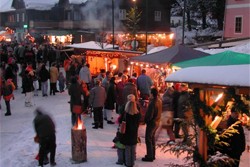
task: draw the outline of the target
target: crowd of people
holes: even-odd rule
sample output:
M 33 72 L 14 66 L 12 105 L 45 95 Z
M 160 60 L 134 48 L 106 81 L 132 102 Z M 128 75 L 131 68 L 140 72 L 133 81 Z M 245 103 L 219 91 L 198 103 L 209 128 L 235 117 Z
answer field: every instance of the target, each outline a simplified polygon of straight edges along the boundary
M 31 107 L 34 103 L 33 97 L 38 95 L 37 91 L 41 90 L 43 98 L 49 95 L 54 96 L 58 92 L 63 92 L 66 88 L 70 97 L 69 106 L 70 104 L 71 120 L 72 126 L 77 125 L 77 118 L 81 119 L 81 114 L 89 114 L 93 113 L 93 129 L 104 129 L 104 120 L 109 124 L 115 124 L 114 114 L 119 114 L 118 126 L 114 141 L 117 151 L 118 159 L 117 164 L 129 166 L 134 166 L 136 155 L 136 146 L 139 140 L 138 135 L 138 129 L 141 124 L 146 124 L 145 138 L 146 148 L 146 154 L 141 161 L 152 162 L 156 159 L 155 153 L 157 137 L 162 129 L 166 129 L 169 137 L 168 144 L 174 144 L 177 138 L 183 138 L 183 143 L 189 142 L 189 126 L 185 123 L 189 121 L 189 100 L 188 85 L 177 83 L 166 88 L 164 93 L 161 97 L 152 80 L 147 74 L 145 69 L 142 69 L 141 73 L 137 78 L 137 74 L 129 76 L 126 70 L 117 74 L 113 74 L 112 71 L 106 71 L 102 69 L 97 77 L 92 76 L 89 68 L 89 64 L 84 61 L 80 62 L 70 58 L 65 59 L 62 64 L 66 75 L 60 69 L 60 63 L 58 63 L 58 57 L 55 51 L 47 45 L 40 47 L 36 50 L 33 45 L 23 46 L 22 44 L 6 45 L 2 44 L 0 48 L 1 62 L 1 93 L 6 105 L 6 111 L 5 116 L 11 116 L 11 111 L 10 100 L 14 98 L 13 91 L 18 88 L 17 79 L 19 74 L 22 80 L 22 92 L 25 96 L 24 107 Z M 56 142 L 54 126 L 52 119 L 37 108 L 34 123 L 35 129 L 38 134 L 40 147 L 39 156 L 39 165 L 44 166 L 44 157 L 49 151 L 51 155 L 50 160 L 51 165 L 55 165 L 55 156 Z M 122 134 L 120 131 L 122 121 L 126 121 L 126 131 Z M 75 110 L 76 106 L 80 106 L 81 112 Z M 51 129 L 50 133 L 45 132 L 44 128 Z M 50 145 L 49 150 L 45 150 L 46 145 Z M 183 136 L 179 135 L 182 128 Z M 38 127 L 42 124 L 40 129 Z

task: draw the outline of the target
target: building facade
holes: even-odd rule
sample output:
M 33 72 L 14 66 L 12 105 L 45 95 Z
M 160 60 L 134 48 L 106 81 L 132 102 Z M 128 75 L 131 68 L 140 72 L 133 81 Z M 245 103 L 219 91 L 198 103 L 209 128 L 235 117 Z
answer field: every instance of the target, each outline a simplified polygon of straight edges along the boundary
M 96 36 L 102 32 L 111 33 L 114 27 L 115 35 L 118 32 L 125 32 L 126 30 L 125 26 L 124 26 L 128 10 L 135 5 L 136 5 L 141 12 L 141 19 L 139 25 L 139 33 L 170 33 L 170 5 L 168 1 L 160 0 L 151 1 L 149 0 L 137 0 L 136 2 L 124 0 L 87 0 L 83 1 L 75 0 L 44 0 L 40 3 L 44 6 L 40 6 L 33 1 L 27 0 L 3 0 L 4 10 L 0 10 L 0 27 L 8 27 L 15 30 L 17 39 L 22 40 L 28 32 L 35 37 L 41 35 L 52 35 L 56 36 L 73 34 L 73 42 L 83 42 L 96 39 Z M 112 21 L 114 18 L 114 25 Z M 4 5 L 8 3 L 8 6 Z
M 250 1 L 248 0 L 228 0 L 226 1 L 225 16 L 224 35 L 225 38 L 241 38 L 250 37 L 250 21 L 249 17 L 250 15 Z

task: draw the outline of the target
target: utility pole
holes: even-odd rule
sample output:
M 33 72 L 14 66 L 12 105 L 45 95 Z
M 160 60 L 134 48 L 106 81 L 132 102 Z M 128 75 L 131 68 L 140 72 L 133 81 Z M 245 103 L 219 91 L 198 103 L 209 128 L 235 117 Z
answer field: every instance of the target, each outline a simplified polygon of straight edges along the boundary
M 185 20 L 186 6 L 186 0 L 183 0 L 184 4 L 183 5 L 183 18 L 182 31 L 182 45 L 184 45 L 185 31 Z
M 112 40 L 113 50 L 114 48 L 114 0 L 112 0 Z

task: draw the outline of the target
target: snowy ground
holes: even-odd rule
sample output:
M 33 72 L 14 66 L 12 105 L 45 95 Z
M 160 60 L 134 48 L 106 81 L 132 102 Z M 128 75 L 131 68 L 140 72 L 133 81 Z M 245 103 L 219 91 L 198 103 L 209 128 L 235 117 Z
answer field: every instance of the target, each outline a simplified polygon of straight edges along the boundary
M 54 96 L 42 97 L 40 92 L 39 96 L 34 98 L 35 106 L 28 108 L 24 106 L 24 94 L 21 94 L 21 89 L 18 89 L 15 93 L 15 100 L 11 102 L 12 115 L 8 117 L 4 116 L 5 110 L 5 103 L 1 102 L 2 107 L 0 120 L 1 124 L 1 144 L 0 167 L 32 167 L 37 166 L 37 161 L 34 159 L 38 150 L 38 145 L 32 141 L 35 134 L 32 123 L 34 116 L 34 109 L 39 106 L 43 107 L 45 111 L 51 115 L 56 123 L 57 139 L 56 161 L 59 167 L 78 166 L 84 166 L 95 167 L 100 165 L 109 167 L 114 166 L 118 166 L 114 163 L 117 161 L 116 149 L 112 149 L 111 146 L 113 145 L 112 141 L 115 134 L 117 125 L 104 124 L 104 129 L 93 130 L 91 124 L 94 121 L 88 116 L 84 117 L 87 133 L 87 162 L 80 164 L 72 164 L 71 160 L 71 124 L 68 100 L 69 100 L 68 92 L 59 93 Z M 156 160 L 152 163 L 142 162 L 141 159 L 145 154 L 145 143 L 144 138 L 145 126 L 141 126 L 139 134 L 143 142 L 137 146 L 137 159 L 134 166 L 143 166 L 147 167 L 154 166 L 162 166 L 171 162 L 176 163 L 182 163 L 181 160 L 172 155 L 164 153 L 159 150 L 157 152 Z M 160 136 L 162 141 L 169 140 L 163 132 Z
M 24 94 L 21 94 L 21 89 L 19 88 L 15 93 L 15 100 L 11 102 L 12 115 L 8 117 L 4 116 L 5 111 L 5 105 L 2 99 L 1 102 L 2 108 L 0 112 L 0 157 L 0 167 L 34 167 L 38 165 L 35 157 L 38 151 L 38 145 L 32 141 L 35 134 L 32 122 L 34 118 L 34 111 L 36 107 L 40 106 L 52 116 L 56 124 L 57 138 L 56 162 L 58 167 L 79 166 L 97 167 L 98 166 L 108 167 L 119 166 L 115 164 L 117 160 L 116 150 L 111 148 L 113 144 L 112 141 L 115 135 L 117 125 L 112 125 L 104 124 L 104 129 L 93 130 L 91 124 L 94 121 L 89 117 L 84 117 L 84 121 L 87 133 L 87 162 L 79 164 L 72 164 L 71 159 L 71 121 L 68 100 L 69 102 L 69 98 L 67 91 L 63 93 L 58 93 L 54 96 L 42 97 L 40 91 L 38 96 L 34 98 L 35 106 L 28 108 L 24 106 Z M 135 167 L 163 167 L 170 163 L 185 164 L 185 163 L 182 159 L 184 156 L 178 158 L 168 153 L 163 153 L 161 150 L 157 149 L 156 154 L 156 159 L 153 163 L 149 162 L 142 162 L 141 159 L 146 153 L 144 133 L 145 133 L 145 126 L 140 126 L 139 131 L 139 136 L 141 137 L 142 143 L 137 145 L 137 159 L 135 163 Z M 245 151 L 241 159 L 240 167 L 246 167 L 250 166 L 250 153 Z M 160 142 L 166 141 L 169 139 L 164 131 L 160 136 Z M 249 54 L 249 43 L 240 49 L 238 46 L 237 51 L 243 50 Z M 250 141 L 250 135 L 245 137 Z

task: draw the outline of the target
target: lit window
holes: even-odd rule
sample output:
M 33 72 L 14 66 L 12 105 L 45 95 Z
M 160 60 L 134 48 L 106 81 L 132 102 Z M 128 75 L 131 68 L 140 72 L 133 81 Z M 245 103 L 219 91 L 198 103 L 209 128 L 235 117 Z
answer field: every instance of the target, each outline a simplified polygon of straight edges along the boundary
M 241 33 L 242 31 L 242 17 L 236 17 L 235 20 L 235 33 Z
M 124 9 L 120 9 L 119 12 L 119 20 L 126 20 L 126 10 Z
M 154 12 L 155 16 L 155 21 L 161 21 L 161 11 L 156 11 Z

